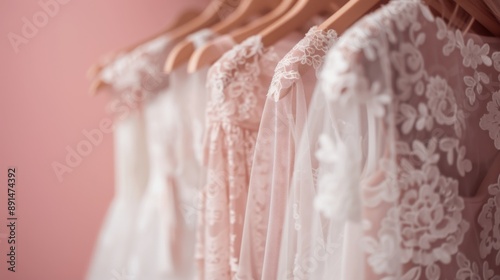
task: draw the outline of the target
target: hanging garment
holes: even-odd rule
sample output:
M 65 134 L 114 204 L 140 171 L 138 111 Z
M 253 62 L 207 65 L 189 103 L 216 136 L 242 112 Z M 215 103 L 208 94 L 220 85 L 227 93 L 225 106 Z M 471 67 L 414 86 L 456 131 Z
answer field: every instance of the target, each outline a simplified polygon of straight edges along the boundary
M 121 273 L 131 249 L 131 244 L 134 237 L 132 233 L 134 228 L 140 201 L 144 191 L 144 187 L 147 183 L 148 165 L 144 118 L 142 110 L 133 110 L 122 120 L 115 120 L 114 131 L 115 175 L 116 188 L 114 197 L 104 220 L 96 245 L 87 279 L 109 279 L 115 273 Z
M 130 52 L 118 55 L 108 66 L 101 71 L 100 76 L 101 80 L 110 85 L 113 90 L 121 94 L 131 95 L 137 101 L 143 101 L 147 99 L 147 96 L 163 91 L 168 87 L 168 75 L 163 72 L 163 62 L 166 58 L 173 45 L 167 35 L 163 35 L 139 46 Z
M 500 39 L 461 32 L 452 28 L 442 19 L 433 15 L 427 6 L 420 1 L 393 1 L 357 23 L 345 33 L 327 55 L 319 83 L 326 100 L 329 120 L 320 138 L 317 158 L 321 162 L 315 206 L 324 216 L 326 221 L 315 237 L 326 243 L 340 239 L 343 245 L 326 254 L 327 262 L 323 275 L 328 277 L 310 279 L 500 279 L 500 171 L 497 157 L 500 146 Z
M 292 34 L 269 49 L 263 47 L 260 36 L 251 37 L 224 54 L 209 70 L 207 85 L 210 96 L 207 107 L 207 124 L 205 136 L 205 163 L 207 167 L 207 183 L 203 189 L 198 227 L 197 258 L 199 265 L 200 279 L 232 279 L 237 270 L 239 261 L 241 240 L 248 186 L 255 142 L 268 87 L 279 59 L 287 51 L 300 39 L 297 34 Z
M 129 53 L 118 56 L 115 60 L 102 70 L 100 76 L 103 81 L 109 84 L 114 94 L 114 98 L 110 103 L 109 109 L 115 118 L 114 128 L 115 162 L 115 195 L 111 203 L 98 239 L 87 276 L 88 280 L 108 280 L 115 275 L 127 274 L 126 267 L 127 260 L 131 253 L 133 241 L 137 237 L 133 234 L 137 220 L 137 214 L 140 202 L 144 193 L 149 170 L 148 163 L 144 114 L 143 106 L 149 97 L 168 88 L 168 78 L 159 71 L 160 67 L 159 60 L 163 61 L 170 48 L 170 42 L 168 37 L 163 36 L 138 47 Z
M 280 243 L 284 220 L 288 191 L 294 169 L 294 160 L 298 143 L 305 125 L 308 106 L 316 83 L 316 72 L 321 66 L 324 56 L 336 38 L 335 31 L 324 32 L 313 26 L 299 43 L 280 60 L 275 70 L 264 108 L 256 142 L 253 162 L 250 179 L 247 203 L 237 279 L 285 279 L 277 277 L 277 272 L 280 249 Z
M 203 142 L 204 116 L 203 112 L 206 105 L 205 81 L 208 69 L 204 69 L 188 75 L 185 66 L 170 73 L 170 86 L 168 90 L 160 93 L 150 99 L 145 109 L 150 163 L 149 181 L 140 206 L 133 248 L 128 265 L 131 275 L 138 279 L 159 280 L 191 279 L 196 276 L 194 252 L 197 206 L 197 195 L 204 176 L 201 163 L 201 146 Z M 213 37 L 213 33 L 205 28 L 188 37 L 197 48 Z

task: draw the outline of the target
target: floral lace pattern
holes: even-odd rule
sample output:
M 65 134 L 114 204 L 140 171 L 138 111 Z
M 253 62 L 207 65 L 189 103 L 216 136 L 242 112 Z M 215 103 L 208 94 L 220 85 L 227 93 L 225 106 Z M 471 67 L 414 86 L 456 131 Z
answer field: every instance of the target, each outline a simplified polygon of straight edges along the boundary
M 500 186 L 498 182 L 488 187 L 488 192 L 491 196 L 483 207 L 478 217 L 478 221 L 482 229 L 480 233 L 481 240 L 479 248 L 481 257 L 484 258 L 490 254 L 492 250 L 496 251 L 495 262 L 496 266 L 500 265 L 500 204 Z
M 162 71 L 163 63 L 170 50 L 172 44 L 169 38 L 164 35 L 137 47 L 130 52 L 119 55 L 113 62 L 103 69 L 100 75 L 102 80 L 111 85 L 114 90 L 120 94 L 118 98 L 126 102 L 141 103 L 149 98 L 150 96 L 168 88 L 169 83 L 168 76 Z
M 281 59 L 277 66 L 267 95 L 273 97 L 275 101 L 279 100 L 283 93 L 282 91 L 289 88 L 292 84 L 301 78 L 300 69 L 298 68 L 304 66 L 311 67 L 316 71 L 321 67 L 326 53 L 337 38 L 337 33 L 333 30 L 324 31 L 315 26 L 309 30 L 304 39 L 303 39 L 289 52 Z
M 292 49 L 288 51 L 276 66 L 264 109 L 259 130 L 250 180 L 247 205 L 240 258 L 240 266 L 235 279 L 277 279 L 280 243 L 286 208 L 286 199 L 291 182 L 294 168 L 294 157 L 298 148 L 299 138 L 305 126 L 307 109 L 307 101 L 311 98 L 316 81 L 315 77 L 316 71 L 321 65 L 327 50 L 336 38 L 334 31 L 325 32 L 314 26 Z M 281 96 L 281 92 L 291 88 L 296 90 L 287 91 L 287 96 L 278 101 L 273 96 Z
M 239 265 L 241 237 L 244 220 L 249 178 L 257 132 L 264 104 L 266 85 L 270 80 L 272 70 L 278 61 L 278 55 L 272 48 L 268 49 L 264 48 L 259 37 L 255 36 L 250 38 L 223 55 L 209 70 L 207 84 L 210 97 L 206 110 L 207 128 L 205 135 L 205 163 L 208 169 L 207 182 L 202 192 L 198 226 L 197 253 L 200 279 L 233 279 Z
M 347 220 L 363 224 L 363 252 L 367 266 L 361 266 L 365 279 L 499 279 L 499 243 L 500 237 L 494 208 L 498 187 L 497 183 L 489 187 L 490 199 L 478 197 L 484 203 L 482 211 L 467 197 L 473 195 L 500 147 L 499 133 L 500 71 L 498 60 L 500 53 L 500 41 L 452 30 L 442 19 L 434 17 L 426 5 L 417 0 L 407 1 L 394 1 L 359 22 L 344 35 L 328 55 L 321 76 L 321 88 L 328 100 L 333 129 L 326 130 L 317 156 L 328 171 L 318 181 L 319 193 L 316 200 L 317 209 L 332 220 Z M 348 265 L 356 266 L 353 260 L 345 260 Z M 325 153 L 337 156 L 328 157 Z

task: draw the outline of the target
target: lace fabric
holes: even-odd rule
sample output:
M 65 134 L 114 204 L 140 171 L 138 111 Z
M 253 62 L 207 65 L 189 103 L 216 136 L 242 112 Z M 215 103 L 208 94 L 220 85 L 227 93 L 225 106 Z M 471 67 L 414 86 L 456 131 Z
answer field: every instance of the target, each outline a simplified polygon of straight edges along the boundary
M 188 279 L 195 276 L 193 260 L 196 223 L 197 195 L 203 174 L 199 155 L 202 138 L 204 119 L 199 113 L 205 107 L 203 89 L 206 74 L 206 70 L 190 75 L 186 74 L 186 69 L 182 68 L 171 73 L 171 85 L 168 91 L 151 98 L 146 105 L 146 116 L 148 135 L 148 147 L 150 162 L 150 173 L 146 192 L 142 200 L 138 215 L 139 219 L 135 231 L 134 249 L 130 256 L 128 266 L 132 274 L 139 279 Z
M 307 109 L 316 81 L 316 72 L 319 68 L 326 52 L 337 36 L 333 31 L 325 32 L 313 27 L 280 61 L 276 66 L 266 101 L 256 142 L 254 158 L 251 173 L 240 257 L 240 263 L 236 279 L 282 279 L 277 277 L 280 242 L 285 213 L 288 190 L 293 172 L 296 147 L 305 124 Z
M 206 112 L 207 123 L 205 137 L 205 154 L 204 161 L 207 167 L 207 182 L 202 191 L 198 226 L 197 257 L 200 272 L 199 279 L 232 279 L 237 271 L 239 261 L 242 230 L 245 216 L 246 199 L 255 143 L 268 87 L 280 55 L 291 48 L 294 38 L 287 37 L 271 48 L 264 48 L 259 36 L 249 38 L 223 55 L 209 70 L 207 86 L 210 94 Z
M 129 52 L 118 55 L 108 66 L 101 71 L 100 78 L 106 83 L 110 85 L 113 90 L 120 93 L 124 99 L 133 99 L 137 101 L 145 101 L 150 96 L 168 88 L 169 81 L 168 76 L 163 70 L 163 63 L 166 59 L 173 45 L 167 34 L 163 35 L 141 45 Z
M 170 89 L 149 99 L 146 108 L 146 118 L 149 143 L 150 171 L 147 189 L 139 210 L 140 219 L 136 232 L 135 249 L 131 256 L 129 264 L 133 275 L 139 279 L 191 279 L 197 275 L 194 262 L 194 250 L 199 188 L 204 182 L 204 172 L 201 159 L 205 116 L 202 112 L 206 106 L 205 86 L 208 69 L 202 69 L 193 74 L 188 74 L 185 66 L 170 73 Z M 197 48 L 202 47 L 214 34 L 204 29 L 190 36 Z
M 148 179 L 149 164 L 144 106 L 146 100 L 152 95 L 168 89 L 169 82 L 168 77 L 162 74 L 160 63 L 164 60 L 171 46 L 170 41 L 167 36 L 162 36 L 138 47 L 129 53 L 120 55 L 105 68 L 101 72 L 101 79 L 110 85 L 113 93 L 113 99 L 108 105 L 108 110 L 115 118 L 114 142 L 115 146 L 115 195 L 108 209 L 92 258 L 88 273 L 86 277 L 90 280 L 108 279 L 115 273 L 129 273 L 128 262 L 133 250 L 133 241 L 136 237 L 135 230 L 138 220 L 138 211 L 145 192 Z
M 500 40 L 461 32 L 449 28 L 443 20 L 434 16 L 426 5 L 417 0 L 409 1 L 393 1 L 359 22 L 344 34 L 328 54 L 319 84 L 327 104 L 328 123 L 324 127 L 316 154 L 320 165 L 315 206 L 325 217 L 314 216 L 315 234 L 326 245 L 340 239 L 340 245 L 326 255 L 329 267 L 310 269 L 323 277 L 310 279 L 385 279 L 500 279 L 500 230 L 500 221 L 497 217 L 499 170 L 489 170 L 500 148 L 498 114 L 500 91 Z M 497 175 L 485 180 L 487 172 Z
M 185 67 L 175 70 L 160 87 L 145 88 L 144 80 L 138 79 L 153 65 L 153 77 L 160 69 L 168 50 L 160 47 L 161 43 L 153 42 L 130 54 L 131 58 L 122 60 L 134 65 L 124 65 L 115 72 L 118 85 L 112 88 L 122 90 L 119 97 L 121 102 L 133 93 L 136 103 L 132 102 L 132 107 L 143 108 L 142 115 L 147 142 L 140 158 L 134 158 L 133 167 L 148 167 L 146 176 L 147 180 L 138 185 L 143 192 L 142 196 L 136 196 L 135 204 L 122 207 L 123 212 L 120 221 L 109 220 L 105 223 L 130 224 L 125 232 L 111 232 L 106 235 L 113 240 L 123 240 L 122 248 L 110 248 L 106 251 L 101 251 L 99 258 L 95 258 L 96 265 L 103 268 L 92 275 L 89 279 L 109 279 L 115 270 L 135 279 L 159 280 L 164 279 L 191 279 L 197 275 L 193 259 L 199 185 L 203 184 L 204 172 L 201 162 L 206 100 L 205 85 L 207 68 L 188 76 Z M 191 37 L 198 47 L 210 37 L 204 29 Z M 113 257 L 112 252 L 122 253 L 119 257 Z M 126 147 L 133 151 L 136 147 Z M 129 177 L 135 173 L 129 171 Z M 123 133 L 119 137 L 127 137 Z M 119 75 L 126 72 L 126 76 Z M 135 110 L 128 110 L 134 114 Z

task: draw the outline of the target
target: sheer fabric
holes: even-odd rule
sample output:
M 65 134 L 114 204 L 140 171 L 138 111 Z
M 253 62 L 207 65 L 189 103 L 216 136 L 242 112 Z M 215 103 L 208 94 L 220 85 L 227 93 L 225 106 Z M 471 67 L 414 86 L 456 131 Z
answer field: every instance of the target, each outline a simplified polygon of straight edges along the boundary
M 288 190 L 293 172 L 296 147 L 305 124 L 308 105 L 316 82 L 316 72 L 322 63 L 325 53 L 336 38 L 334 31 L 324 32 L 313 26 L 299 43 L 283 57 L 276 67 L 266 101 L 256 142 L 254 158 L 251 173 L 240 258 L 240 263 L 236 279 L 277 279 L 277 271 L 281 236 L 285 213 Z
M 150 99 L 145 109 L 148 138 L 148 147 L 150 162 L 150 169 L 148 185 L 139 210 L 139 219 L 135 232 L 134 249 L 130 257 L 129 266 L 132 275 L 139 279 L 190 279 L 195 277 L 194 248 L 196 221 L 197 194 L 204 175 L 201 163 L 201 145 L 203 141 L 204 119 L 203 109 L 207 106 L 204 89 L 207 69 L 188 75 L 185 67 L 177 69 L 170 74 L 170 86 L 168 90 L 157 95 Z M 189 37 L 199 48 L 214 35 L 207 30 L 201 30 Z
M 332 249 L 323 256 L 328 265 L 309 269 L 323 277 L 316 279 L 500 279 L 500 255 L 499 166 L 495 162 L 500 146 L 500 39 L 467 34 L 451 28 L 441 19 L 433 15 L 425 4 L 415 0 L 392 2 L 360 21 L 343 35 L 328 54 L 319 84 L 327 105 L 328 122 L 324 126 L 316 155 L 320 163 L 317 195 L 314 204 L 324 217 L 313 215 L 316 232 L 311 242 L 319 240 Z M 340 240 L 341 246 L 329 246 Z
M 121 159 L 117 166 L 117 172 L 124 177 L 118 184 L 125 182 L 140 191 L 128 191 L 127 201 L 118 192 L 112 207 L 113 216 L 107 217 L 102 238 L 107 245 L 98 245 L 88 279 L 109 279 L 114 276 L 119 275 L 136 279 L 189 279 L 195 276 L 195 268 L 193 262 L 197 207 L 197 193 L 204 177 L 201 161 L 206 100 L 204 91 L 207 68 L 191 75 L 185 74 L 186 69 L 178 69 L 169 76 L 163 74 L 163 63 L 171 48 L 168 38 L 164 36 L 143 45 L 128 54 L 120 56 L 107 68 L 102 71 L 102 79 L 121 95 L 118 103 L 112 103 L 111 109 L 127 120 L 128 126 L 117 123 L 117 156 Z M 214 35 L 207 30 L 202 30 L 188 37 L 199 47 Z M 137 172 L 142 171 L 142 180 L 138 183 Z M 142 142 L 134 140 L 141 136 Z
M 206 113 L 207 121 L 207 129 L 205 135 L 205 163 L 207 167 L 207 182 L 202 191 L 200 206 L 197 247 L 197 257 L 201 279 L 232 279 L 237 271 L 240 254 L 241 237 L 244 220 L 247 192 L 255 143 L 268 87 L 280 56 L 290 49 L 300 39 L 294 34 L 282 40 L 271 48 L 264 48 L 258 36 L 251 37 L 224 54 L 209 70 L 208 81 L 209 100 Z
M 87 279 L 109 279 L 113 273 L 121 273 L 131 249 L 131 243 L 134 238 L 133 232 L 137 218 L 137 211 L 147 183 L 148 165 L 145 124 L 142 110 L 134 110 L 122 120 L 116 120 L 114 127 L 115 180 L 116 184 L 115 195 L 110 205 L 102 226 L 93 255 Z
M 101 71 L 100 77 L 105 83 L 109 84 L 114 91 L 118 92 L 122 95 L 130 95 L 137 101 L 143 101 L 150 95 L 160 92 L 168 88 L 169 76 L 163 72 L 163 64 L 169 52 L 173 46 L 172 42 L 166 34 L 139 46 L 130 52 L 118 55 L 108 66 Z
M 120 55 L 101 72 L 101 79 L 111 86 L 114 96 L 108 108 L 116 119 L 114 132 L 115 154 L 115 195 L 111 203 L 98 238 L 87 276 L 88 280 L 107 280 L 117 273 L 129 273 L 127 269 L 127 262 L 132 250 L 133 241 L 136 237 L 134 233 L 137 221 L 137 212 L 146 187 L 149 169 L 144 114 L 144 103 L 152 95 L 167 90 L 168 86 L 168 77 L 160 71 L 160 61 L 164 61 L 171 47 L 170 41 L 167 36 L 163 36 L 142 45 L 129 53 Z

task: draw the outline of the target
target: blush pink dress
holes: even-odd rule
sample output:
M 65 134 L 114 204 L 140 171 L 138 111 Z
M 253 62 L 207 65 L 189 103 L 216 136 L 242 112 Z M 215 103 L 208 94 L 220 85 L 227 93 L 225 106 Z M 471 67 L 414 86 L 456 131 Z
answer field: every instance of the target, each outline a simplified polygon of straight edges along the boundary
M 207 79 L 209 98 L 206 114 L 207 120 L 205 139 L 205 163 L 207 167 L 207 182 L 202 191 L 198 228 L 197 259 L 199 266 L 199 279 L 233 279 L 239 265 L 241 239 L 245 215 L 247 193 L 256 139 L 268 88 L 276 66 L 280 58 L 300 39 L 297 34 L 291 34 L 271 48 L 264 48 L 258 35 L 249 38 L 226 53 L 210 68 Z
M 313 26 L 298 44 L 283 57 L 276 67 L 266 101 L 257 138 L 254 157 L 250 179 L 242 243 L 240 255 L 240 263 L 236 279 L 277 279 L 277 272 L 280 249 L 280 243 L 283 226 L 289 188 L 295 167 L 294 163 L 299 141 L 305 128 L 308 106 L 317 80 L 315 71 L 319 70 L 327 51 L 336 39 L 336 34 L 332 31 L 324 32 Z
M 314 215 L 310 218 L 322 224 L 309 242 L 321 241 L 326 244 L 341 240 L 340 246 L 333 247 L 324 254 L 313 255 L 308 263 L 309 279 L 336 279 L 487 280 L 500 280 L 500 91 L 500 39 L 467 33 L 455 29 L 442 19 L 433 15 L 428 7 L 419 0 L 391 2 L 360 21 L 348 30 L 328 53 L 319 84 L 326 101 L 328 121 L 323 129 L 316 155 L 320 165 L 315 207 L 323 216 Z

